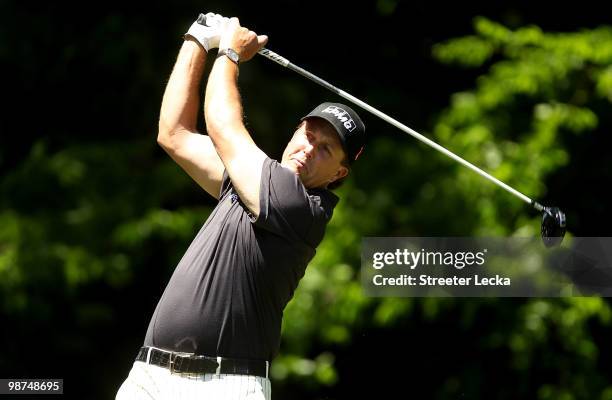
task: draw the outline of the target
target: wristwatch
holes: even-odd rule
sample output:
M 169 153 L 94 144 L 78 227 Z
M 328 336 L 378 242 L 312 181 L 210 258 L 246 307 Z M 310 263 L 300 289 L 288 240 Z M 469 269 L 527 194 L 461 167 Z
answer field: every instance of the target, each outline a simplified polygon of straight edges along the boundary
M 239 61 L 239 56 L 237 52 L 231 48 L 227 48 L 225 49 L 220 49 L 218 52 L 217 58 L 225 55 L 226 56 L 233 62 L 237 65 L 238 65 Z

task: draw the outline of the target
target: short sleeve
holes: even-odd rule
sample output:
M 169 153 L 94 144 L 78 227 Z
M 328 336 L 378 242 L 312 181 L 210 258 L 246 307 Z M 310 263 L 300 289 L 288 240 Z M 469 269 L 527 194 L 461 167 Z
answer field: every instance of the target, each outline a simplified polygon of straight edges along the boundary
M 337 201 L 337 197 L 327 190 L 320 190 L 315 194 L 310 194 L 294 172 L 281 166 L 277 161 L 266 157 L 262 169 L 260 192 L 260 212 L 254 224 L 273 233 L 284 236 L 290 240 L 304 241 L 315 248 L 321 240 L 327 223 L 331 217 L 332 211 Z
M 221 186 L 219 196 L 219 201 L 221 201 L 226 194 L 230 191 L 231 187 L 231 182 L 227 169 L 224 169 L 222 177 Z

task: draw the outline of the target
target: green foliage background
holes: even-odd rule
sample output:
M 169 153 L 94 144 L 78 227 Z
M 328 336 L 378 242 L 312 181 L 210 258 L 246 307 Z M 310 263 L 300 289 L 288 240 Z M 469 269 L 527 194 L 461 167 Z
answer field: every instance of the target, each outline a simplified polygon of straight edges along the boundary
M 117 94 L 102 82 L 85 91 L 78 81 L 66 88 L 56 87 L 56 98 L 41 93 L 41 122 L 18 121 L 30 139 L 16 138 L 15 128 L 4 123 L 0 155 L 0 308 L 4 348 L 0 353 L 1 376 L 63 376 L 76 398 L 109 398 L 126 376 L 153 309 L 178 259 L 214 205 L 154 144 L 157 107 L 178 46 L 148 26 L 126 28 L 120 14 L 110 14 L 88 30 L 87 40 L 60 30 L 54 40 L 66 40 L 58 54 L 35 53 L 22 42 L 3 42 L 1 57 L 18 77 L 37 76 L 32 70 L 44 66 L 46 56 L 56 60 L 44 69 L 48 82 L 86 64 L 97 73 L 113 74 L 124 90 Z M 416 396 L 430 398 L 612 399 L 609 335 L 612 314 L 607 298 L 528 299 L 364 298 L 359 279 L 361 238 L 368 236 L 538 236 L 541 217 L 528 211 L 524 204 L 462 167 L 380 122 L 372 122 L 374 132 L 352 178 L 339 189 L 340 202 L 326 237 L 285 313 L 282 349 L 271 370 L 276 398 L 345 398 L 379 393 L 379 385 L 360 385 L 379 371 L 378 382 L 398 382 L 405 374 Z M 561 33 L 547 32 L 534 25 L 511 28 L 482 16 L 473 20 L 473 34 L 438 42 L 429 50 L 447 70 L 462 69 L 475 77 L 443 107 L 430 109 L 426 128 L 413 127 L 527 195 L 540 199 L 577 204 L 582 182 L 608 186 L 609 162 L 605 157 L 586 164 L 589 149 L 601 148 L 611 125 L 609 113 L 612 96 L 612 27 L 602 27 Z M 286 141 L 279 133 L 267 135 L 283 125 L 288 133 L 302 112 L 325 95 L 262 62 L 252 62 L 240 72 L 248 124 L 262 147 L 274 156 Z M 92 118 L 44 111 L 45 105 L 64 94 L 70 104 L 93 103 Z M 593 230 L 577 209 L 567 209 L 571 235 L 606 235 L 606 230 Z M 384 96 L 372 86 L 357 87 L 355 94 L 375 103 Z M 602 221 L 605 198 L 593 195 L 587 205 Z M 161 18 L 167 31 L 181 32 L 188 20 Z M 394 15 L 396 2 L 373 2 L 380 16 Z M 131 84 L 121 71 L 133 62 L 141 77 Z M 52 24 L 41 16 L 33 18 L 44 30 Z M 395 372 L 384 370 L 399 360 L 406 365 Z M 41 78 L 22 81 L 27 93 Z M 15 55 L 29 59 L 31 64 L 16 66 Z M 42 349 L 52 357 L 33 364 Z M 6 12 L 19 14 L 23 9 L 4 5 Z M 120 41 L 127 28 L 139 32 Z M 58 130 L 45 135 L 46 121 Z M 270 117 L 271 106 L 284 117 Z M 155 53 L 160 41 L 167 53 Z M 85 131 L 93 123 L 93 135 Z

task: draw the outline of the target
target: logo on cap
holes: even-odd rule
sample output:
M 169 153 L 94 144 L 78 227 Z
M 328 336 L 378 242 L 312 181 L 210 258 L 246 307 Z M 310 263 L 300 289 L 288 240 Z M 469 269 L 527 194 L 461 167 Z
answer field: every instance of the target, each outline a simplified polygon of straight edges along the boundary
M 356 124 L 348 112 L 341 108 L 336 106 L 329 106 L 323 110 L 322 113 L 328 113 L 334 115 L 343 125 L 350 133 L 356 128 Z

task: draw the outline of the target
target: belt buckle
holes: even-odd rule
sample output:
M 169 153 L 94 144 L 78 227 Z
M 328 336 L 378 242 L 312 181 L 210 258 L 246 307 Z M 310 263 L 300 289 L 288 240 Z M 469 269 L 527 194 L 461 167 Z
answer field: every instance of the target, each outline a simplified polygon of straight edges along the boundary
M 169 355 L 169 365 L 170 373 L 173 374 L 176 372 L 175 367 L 175 361 L 172 357 L 176 354 L 174 352 L 170 352 Z
M 222 357 L 218 356 L 216 357 L 217 365 L 215 372 L 215 375 L 220 375 L 221 373 L 221 369 Z

